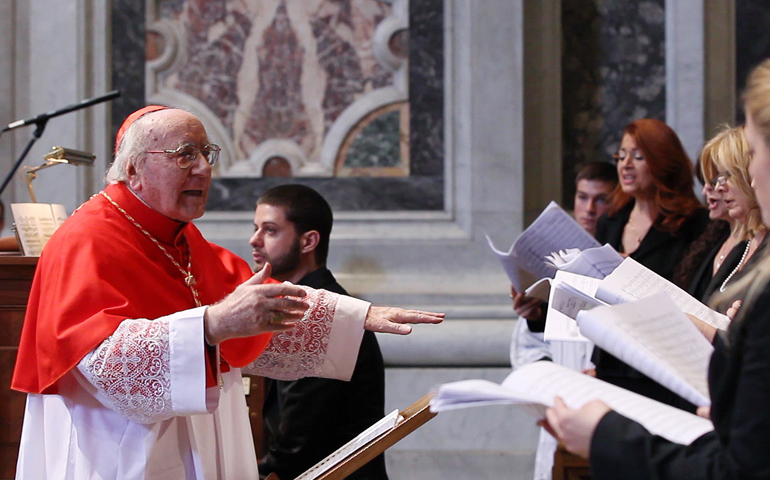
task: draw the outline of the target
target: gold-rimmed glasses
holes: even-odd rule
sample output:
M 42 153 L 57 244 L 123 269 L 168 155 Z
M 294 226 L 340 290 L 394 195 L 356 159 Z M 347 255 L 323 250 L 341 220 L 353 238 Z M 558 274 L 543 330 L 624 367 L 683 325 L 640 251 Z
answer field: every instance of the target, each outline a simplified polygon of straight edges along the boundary
M 151 153 L 164 154 L 171 157 L 174 157 L 178 166 L 183 169 L 190 168 L 201 153 L 208 163 L 213 166 L 217 162 L 221 148 L 215 144 L 207 144 L 199 148 L 193 144 L 185 143 L 175 149 L 159 150 L 154 150 L 146 151 L 146 153 Z
M 720 173 L 716 176 L 709 180 L 709 184 L 710 184 L 712 188 L 716 188 L 718 186 L 724 186 L 728 180 L 731 176 L 730 172 L 726 171 Z

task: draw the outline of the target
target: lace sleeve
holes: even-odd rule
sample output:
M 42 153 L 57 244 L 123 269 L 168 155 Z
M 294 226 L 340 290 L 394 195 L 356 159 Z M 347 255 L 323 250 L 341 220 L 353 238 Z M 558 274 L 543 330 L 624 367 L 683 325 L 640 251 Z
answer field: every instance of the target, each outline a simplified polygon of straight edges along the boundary
M 307 293 L 306 300 L 311 304 L 303 319 L 297 322 L 295 328 L 274 335 L 264 351 L 256 361 L 244 368 L 247 372 L 280 380 L 291 380 L 311 376 L 320 376 L 327 352 L 332 325 L 339 295 L 325 290 L 316 290 L 306 287 L 302 287 Z
M 132 319 L 123 321 L 112 335 L 81 360 L 77 368 L 97 390 L 97 398 L 104 405 L 131 420 L 138 423 L 150 423 L 169 418 L 174 415 L 171 398 L 171 377 L 169 331 L 169 320 L 164 318 L 152 321 L 144 319 Z

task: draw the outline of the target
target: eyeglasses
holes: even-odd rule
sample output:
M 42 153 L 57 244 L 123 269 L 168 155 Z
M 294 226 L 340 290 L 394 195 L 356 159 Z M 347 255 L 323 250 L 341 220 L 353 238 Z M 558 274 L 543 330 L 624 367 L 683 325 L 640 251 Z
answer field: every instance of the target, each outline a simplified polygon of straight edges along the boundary
M 731 176 L 731 172 L 723 172 L 709 180 L 709 184 L 710 184 L 712 188 L 716 188 L 718 186 L 724 186 L 728 180 Z
M 209 164 L 213 166 L 217 162 L 221 148 L 215 144 L 207 144 L 199 148 L 192 144 L 187 143 L 181 145 L 175 149 L 146 151 L 146 153 L 153 153 L 164 154 L 171 157 L 175 157 L 177 165 L 182 169 L 186 169 L 191 167 L 197 159 L 199 154 L 202 154 Z

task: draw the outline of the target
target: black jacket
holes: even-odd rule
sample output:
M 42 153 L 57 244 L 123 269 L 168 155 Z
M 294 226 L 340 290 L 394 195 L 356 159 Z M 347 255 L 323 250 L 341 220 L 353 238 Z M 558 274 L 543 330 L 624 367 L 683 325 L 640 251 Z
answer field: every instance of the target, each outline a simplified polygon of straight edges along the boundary
M 695 480 L 748 479 L 770 479 L 770 408 L 770 350 L 770 286 L 765 285 L 763 292 L 756 301 L 731 324 L 727 334 L 719 334 L 714 341 L 715 350 L 709 366 L 709 388 L 712 401 L 711 414 L 715 430 L 702 436 L 689 446 L 674 444 L 651 434 L 640 425 L 614 412 L 607 413 L 599 423 L 593 435 L 590 454 L 592 477 L 597 480 L 623 478 L 628 480 L 657 479 Z
M 676 267 L 683 257 L 688 246 L 703 233 L 709 222 L 707 209 L 698 209 L 686 220 L 674 235 L 658 229 L 654 226 L 650 228 L 637 249 L 629 256 L 651 270 L 670 280 Z M 599 219 L 595 238 L 602 244 L 608 243 L 619 252 L 622 252 L 622 237 L 625 226 L 628 222 L 631 211 L 634 205 L 633 199 L 615 215 L 611 217 L 606 214 Z
M 635 251 L 630 254 L 631 258 L 670 281 L 678 262 L 682 259 L 687 248 L 705 229 L 709 220 L 707 210 L 699 209 L 683 223 L 675 236 L 652 226 Z M 600 348 L 596 347 L 592 359 L 595 364 L 598 378 L 621 387 L 665 403 L 694 411 L 695 407 L 682 399 L 677 395 Z M 596 238 L 602 244 L 608 243 L 618 251 L 622 251 L 622 240 L 623 230 L 629 218 L 634 202 L 632 201 L 611 218 L 606 214 L 600 218 L 597 227 Z
M 365 330 L 351 382 L 318 378 L 305 378 L 294 381 L 267 380 L 263 417 L 268 438 L 266 455 L 258 464 L 261 479 L 274 471 L 281 480 L 293 479 L 384 417 L 384 368 L 382 356 L 374 333 Z M 298 284 L 346 295 L 346 291 L 338 284 L 330 271 L 323 267 L 301 278 Z M 384 455 L 380 455 L 347 478 L 359 480 L 387 480 Z

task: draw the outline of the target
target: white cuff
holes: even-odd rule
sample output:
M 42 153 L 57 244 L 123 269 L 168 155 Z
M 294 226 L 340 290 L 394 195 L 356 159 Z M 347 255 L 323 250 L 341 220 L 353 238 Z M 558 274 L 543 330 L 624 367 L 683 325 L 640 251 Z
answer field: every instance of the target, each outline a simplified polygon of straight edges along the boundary
M 371 303 L 348 296 L 340 295 L 337 301 L 325 359 L 321 369 L 320 377 L 349 381 L 352 376 L 356 363 L 364 331 L 364 324 Z
M 209 411 L 207 407 L 206 376 L 206 347 L 203 316 L 206 308 L 205 306 L 178 312 L 168 316 L 169 326 L 171 397 L 174 414 L 183 415 L 205 413 Z

